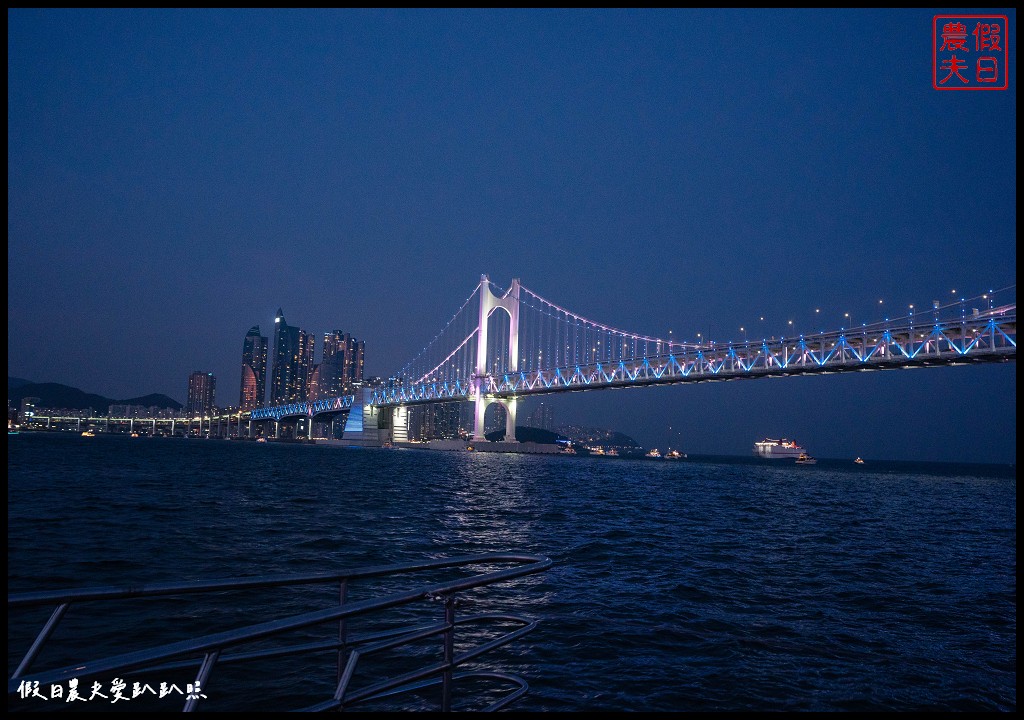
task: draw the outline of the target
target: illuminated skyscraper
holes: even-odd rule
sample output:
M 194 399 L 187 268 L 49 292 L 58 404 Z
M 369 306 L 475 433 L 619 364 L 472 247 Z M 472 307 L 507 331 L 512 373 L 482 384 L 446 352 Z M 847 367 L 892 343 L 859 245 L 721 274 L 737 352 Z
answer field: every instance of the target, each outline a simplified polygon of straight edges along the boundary
M 271 404 L 306 401 L 308 393 L 308 385 L 312 375 L 315 338 L 312 334 L 287 324 L 279 307 L 275 321 L 274 346 L 274 362 L 271 385 Z
M 552 431 L 554 430 L 554 415 L 552 406 L 548 403 L 542 402 L 530 415 L 527 422 L 527 426 Z
M 486 412 L 485 432 L 489 433 L 500 430 L 504 431 L 506 427 L 507 410 L 501 403 L 495 403 L 487 407 Z
M 362 384 L 364 377 L 364 367 L 365 341 L 361 341 L 352 339 L 348 347 L 346 356 L 347 360 L 345 375 L 348 381 L 345 392 L 347 393 L 352 391 L 353 386 Z
M 461 418 L 463 403 L 455 402 L 447 403 L 432 403 L 422 406 L 424 413 L 423 425 L 421 439 L 455 439 L 460 437 Z
M 247 411 L 260 406 L 265 402 L 265 392 L 268 346 L 268 338 L 260 334 L 259 325 L 252 327 L 246 335 L 243 344 L 240 401 L 240 408 Z
M 336 330 L 325 334 L 323 361 L 320 366 L 319 388 L 321 397 L 351 394 L 355 385 L 362 382 L 363 374 L 365 342 L 357 340 L 349 334 Z
M 189 416 L 198 416 L 210 414 L 214 407 L 215 391 L 215 376 L 210 372 L 195 371 L 189 377 L 187 403 L 186 408 Z
M 307 395 L 310 402 L 314 402 L 319 399 L 325 397 L 330 397 L 325 392 L 321 376 L 323 364 L 315 364 L 310 381 Z

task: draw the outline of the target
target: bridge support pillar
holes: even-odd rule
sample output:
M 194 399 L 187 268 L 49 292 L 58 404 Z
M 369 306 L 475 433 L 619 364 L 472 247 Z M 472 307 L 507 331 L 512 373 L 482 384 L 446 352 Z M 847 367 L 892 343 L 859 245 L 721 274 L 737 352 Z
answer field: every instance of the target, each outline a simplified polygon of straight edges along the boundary
M 353 446 L 380 447 L 392 439 L 396 412 L 372 405 L 373 389 L 365 387 L 356 390 L 352 405 L 345 420 L 341 439 Z M 398 418 L 398 421 L 407 420 L 407 415 Z M 403 436 L 407 438 L 407 430 Z M 390 418 L 391 424 L 387 422 Z
M 472 438 L 473 442 L 482 442 L 486 440 L 485 435 L 485 426 L 484 422 L 485 418 L 486 408 L 492 401 L 484 398 L 480 395 L 478 390 L 478 394 L 475 400 L 474 432 Z
M 393 442 L 408 442 L 409 408 L 401 405 L 393 408 L 391 420 L 391 438 Z
M 501 400 L 501 404 L 506 408 L 506 427 L 505 442 L 517 442 L 516 435 L 516 424 L 517 402 L 515 398 Z
M 473 441 L 480 442 L 485 440 L 484 419 L 487 405 L 495 401 L 501 401 L 508 411 L 506 438 L 515 441 L 515 400 L 488 398 L 484 396 L 486 380 L 489 376 L 487 352 L 488 340 L 488 318 L 494 310 L 500 308 L 509 314 L 509 335 L 508 342 L 509 354 L 507 367 L 510 373 L 516 373 L 518 366 L 519 344 L 518 339 L 520 282 L 518 278 L 513 279 L 511 286 L 505 296 L 499 298 L 491 291 L 488 276 L 482 274 L 480 285 L 480 299 L 477 335 L 477 355 L 475 385 L 475 411 Z
M 485 417 L 487 407 L 494 403 L 499 403 L 506 409 L 505 442 L 516 442 L 516 430 L 517 398 L 488 398 L 477 395 L 475 411 L 473 441 L 481 442 L 486 440 L 485 431 Z

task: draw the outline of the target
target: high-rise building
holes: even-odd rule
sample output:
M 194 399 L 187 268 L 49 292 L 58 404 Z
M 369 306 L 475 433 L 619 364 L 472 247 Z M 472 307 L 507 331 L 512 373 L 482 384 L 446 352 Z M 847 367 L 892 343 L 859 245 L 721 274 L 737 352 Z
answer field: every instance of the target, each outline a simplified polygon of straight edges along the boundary
M 35 415 L 36 409 L 41 401 L 40 397 L 24 397 L 20 403 L 20 421 L 23 425 L 29 423 Z
M 539 406 L 535 408 L 528 418 L 527 424 L 532 427 L 552 431 L 554 430 L 554 415 L 552 406 L 548 403 L 542 402 Z
M 309 386 L 313 376 L 314 368 L 315 334 L 299 330 L 298 359 L 298 371 L 294 393 L 294 400 L 307 400 Z
M 305 332 L 297 327 L 287 325 L 280 307 L 275 320 L 274 347 L 274 362 L 271 385 L 271 404 L 306 401 L 313 368 L 315 338 L 313 334 Z
M 241 411 L 249 410 L 264 405 L 268 348 L 268 338 L 261 335 L 259 325 L 252 327 L 245 336 L 243 344 L 240 401 Z
M 214 408 L 215 390 L 215 376 L 209 372 L 195 371 L 189 377 L 187 402 L 186 409 L 190 416 L 205 415 L 210 414 Z
M 501 403 L 493 403 L 487 407 L 485 415 L 485 433 L 489 433 L 500 430 L 504 431 L 506 427 L 507 410 Z
M 353 386 L 362 384 L 364 377 L 364 369 L 365 341 L 362 341 L 353 339 L 348 347 L 346 371 L 346 376 L 348 383 L 346 393 L 351 392 Z
M 429 429 L 430 439 L 455 439 L 460 437 L 461 414 L 464 403 L 454 402 L 447 403 L 432 403 L 425 406 L 427 418 L 426 423 Z
M 321 397 L 343 395 L 352 393 L 355 386 L 362 383 L 363 375 L 365 343 L 354 338 L 349 334 L 336 330 L 325 334 L 324 341 L 323 361 L 320 366 L 320 378 L 319 389 Z
M 308 394 L 308 401 L 313 402 L 324 397 L 329 397 L 324 390 L 321 374 L 323 366 L 322 364 L 315 364 L 309 384 Z
M 324 334 L 323 357 L 319 369 L 319 391 L 326 397 L 338 396 L 342 394 L 344 359 L 344 334 L 337 330 Z
M 410 440 L 426 442 L 430 440 L 445 439 L 456 439 L 464 435 L 461 428 L 463 406 L 472 407 L 466 403 L 452 402 L 445 403 L 434 403 L 412 406 L 408 407 L 407 422 L 407 433 Z

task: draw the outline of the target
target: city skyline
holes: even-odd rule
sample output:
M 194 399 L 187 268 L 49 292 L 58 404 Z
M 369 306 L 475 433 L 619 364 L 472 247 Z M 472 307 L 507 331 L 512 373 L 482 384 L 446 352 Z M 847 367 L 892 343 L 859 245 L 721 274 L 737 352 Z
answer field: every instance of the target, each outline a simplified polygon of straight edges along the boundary
M 485 273 L 503 287 L 514 277 L 565 307 L 602 323 L 657 337 L 718 340 L 830 330 L 1015 285 L 1015 67 L 1006 92 L 942 93 L 931 87 L 933 10 L 849 11 L 108 11 L 10 10 L 9 32 L 9 375 L 120 397 L 162 392 L 180 401 L 184 378 L 197 367 L 212 371 L 231 396 L 239 375 L 238 339 L 247 327 L 271 325 L 279 305 L 316 333 L 343 326 L 369 346 L 365 374 L 388 377 L 429 342 Z M 620 430 L 651 446 L 676 438 L 691 452 L 743 454 L 763 435 L 794 436 L 820 455 L 1015 462 L 1015 367 L 1011 364 L 575 394 L 550 400 L 558 419 Z M 900 50 L 872 51 L 893 31 L 907 42 Z

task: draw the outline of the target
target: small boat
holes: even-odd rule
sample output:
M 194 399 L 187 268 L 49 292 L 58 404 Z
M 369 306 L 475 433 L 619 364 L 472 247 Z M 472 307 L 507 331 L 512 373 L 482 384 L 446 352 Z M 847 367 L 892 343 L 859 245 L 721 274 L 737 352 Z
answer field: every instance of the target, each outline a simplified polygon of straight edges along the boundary
M 257 444 L 258 443 L 266 443 L 267 441 L 268 440 L 264 437 L 260 437 L 256 439 Z
M 608 456 L 616 457 L 619 455 L 618 451 L 614 448 L 610 448 L 606 451 L 605 455 Z
M 865 461 L 862 458 L 858 457 L 854 460 L 855 464 L 864 464 Z
M 685 454 L 681 454 L 676 450 L 670 450 L 665 456 L 666 459 L 680 459 L 686 457 Z
M 574 455 L 576 454 L 576 450 L 570 446 L 565 446 L 560 452 L 561 454 Z
M 659 449 L 655 448 L 646 453 L 646 457 L 651 458 L 661 458 L 662 456 L 658 450 Z
M 95 433 L 87 430 L 87 431 L 82 432 L 81 435 L 83 437 L 95 437 Z
M 796 464 L 816 464 L 817 460 L 805 453 L 801 453 L 796 460 Z
M 136 438 L 140 437 L 139 433 L 135 432 L 132 432 L 129 437 Z

